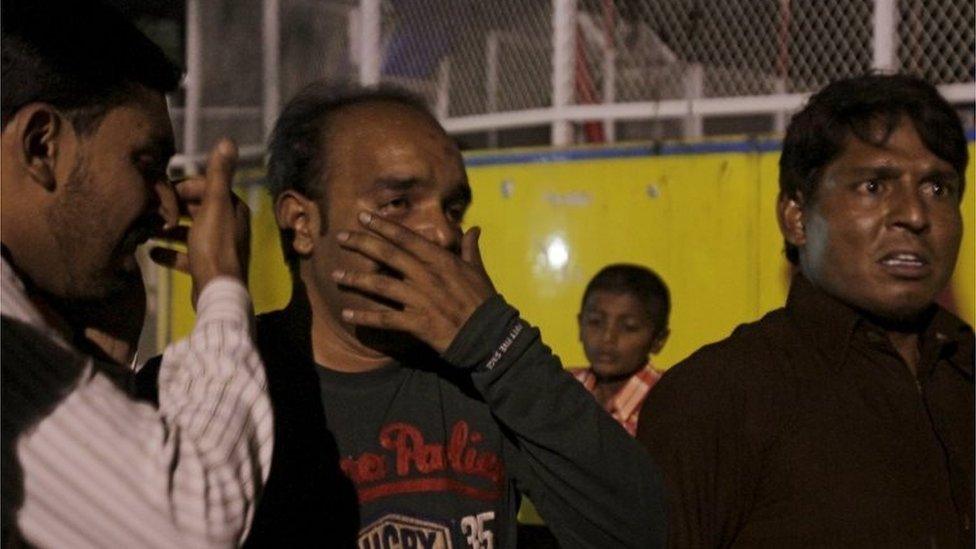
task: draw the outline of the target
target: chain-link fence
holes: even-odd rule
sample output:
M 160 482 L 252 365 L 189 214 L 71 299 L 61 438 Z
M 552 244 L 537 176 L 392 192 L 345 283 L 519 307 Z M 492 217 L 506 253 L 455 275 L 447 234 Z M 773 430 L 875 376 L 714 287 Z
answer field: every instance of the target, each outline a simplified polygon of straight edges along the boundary
M 755 115 L 780 120 L 767 126 L 770 131 L 781 130 L 785 114 L 799 106 L 807 94 L 838 78 L 876 70 L 910 72 L 934 82 L 955 103 L 971 106 L 974 100 L 974 3 L 970 0 L 290 0 L 189 0 L 187 10 L 188 84 L 176 110 L 183 151 L 197 156 L 219 135 L 232 135 L 245 145 L 245 156 L 259 157 L 265 137 L 282 102 L 307 83 L 324 77 L 335 82 L 394 83 L 423 95 L 450 132 L 486 132 L 521 127 L 553 127 L 552 143 L 613 142 L 621 120 L 677 120 L 676 133 L 689 137 L 753 126 L 703 123 L 704 118 Z

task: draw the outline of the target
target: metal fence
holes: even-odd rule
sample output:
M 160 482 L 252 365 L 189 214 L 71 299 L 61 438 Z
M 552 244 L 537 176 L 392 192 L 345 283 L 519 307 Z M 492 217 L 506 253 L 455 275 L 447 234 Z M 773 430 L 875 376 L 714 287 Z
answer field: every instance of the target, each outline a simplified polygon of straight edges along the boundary
M 310 81 L 325 78 L 337 82 L 396 83 L 424 95 L 449 132 L 460 134 L 533 126 L 549 126 L 552 145 L 615 141 L 621 121 L 677 120 L 681 136 L 701 137 L 708 117 L 752 115 L 772 117 L 771 131 L 782 131 L 786 116 L 812 92 L 833 79 L 874 70 L 911 72 L 936 83 L 952 102 L 971 106 L 974 101 L 974 3 L 970 0 L 346 0 L 188 0 L 186 42 L 188 78 L 174 108 L 183 152 L 176 161 L 192 170 L 202 151 L 219 135 L 231 135 L 243 144 L 244 157 L 261 158 L 262 145 L 282 102 Z

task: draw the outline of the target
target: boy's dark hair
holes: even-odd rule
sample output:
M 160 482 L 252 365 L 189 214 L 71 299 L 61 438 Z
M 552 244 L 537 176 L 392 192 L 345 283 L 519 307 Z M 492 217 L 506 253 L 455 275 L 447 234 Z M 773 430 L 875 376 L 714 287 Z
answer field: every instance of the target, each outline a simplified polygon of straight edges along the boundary
M 328 143 L 326 139 L 328 126 L 335 114 L 347 107 L 369 103 L 395 103 L 414 109 L 427 116 L 439 127 L 439 123 L 421 98 L 404 89 L 392 86 L 366 87 L 350 85 L 333 85 L 326 82 L 317 82 L 307 86 L 289 101 L 278 118 L 271 136 L 268 148 L 269 153 L 266 184 L 274 201 L 285 190 L 294 190 L 308 198 L 319 202 L 323 216 L 325 212 L 325 190 L 322 184 L 325 178 Z M 285 259 L 294 274 L 297 267 L 298 258 L 292 247 L 293 233 L 289 230 L 281 230 L 281 242 Z M 326 229 L 328 221 L 323 219 L 322 230 Z
M 588 298 L 595 291 L 603 291 L 615 293 L 623 293 L 633 295 L 645 308 L 653 325 L 656 335 L 668 328 L 670 309 L 670 294 L 667 286 L 655 272 L 643 266 L 632 264 L 613 264 L 605 267 L 596 274 L 589 282 L 584 292 L 581 304 L 581 310 L 585 305 Z
M 960 197 L 965 181 L 964 173 L 969 159 L 965 135 L 960 118 L 934 86 L 919 78 L 906 75 L 869 74 L 833 82 L 812 96 L 806 106 L 792 118 L 784 139 L 779 165 L 780 197 L 796 198 L 800 193 L 807 206 L 814 201 L 825 167 L 842 153 L 847 139 L 853 136 L 865 142 L 880 145 L 887 141 L 902 116 L 910 120 L 925 146 L 933 153 L 950 164 L 961 179 Z M 786 242 L 786 257 L 794 264 L 798 264 L 798 249 Z M 873 132 L 881 123 L 883 131 L 879 140 Z
M 94 129 L 107 111 L 130 100 L 137 84 L 163 94 L 174 91 L 178 86 L 182 72 L 161 50 L 117 10 L 94 0 L 3 0 L 2 5 L 2 118 L 3 127 L 23 106 L 37 102 L 48 103 L 64 113 L 80 133 L 87 133 Z

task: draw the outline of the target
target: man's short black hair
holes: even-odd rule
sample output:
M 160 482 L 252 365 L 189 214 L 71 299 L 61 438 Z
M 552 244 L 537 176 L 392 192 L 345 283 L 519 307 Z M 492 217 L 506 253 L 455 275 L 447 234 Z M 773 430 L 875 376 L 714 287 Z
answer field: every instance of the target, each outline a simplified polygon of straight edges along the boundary
M 430 111 L 423 99 L 402 88 L 386 85 L 375 87 L 365 87 L 353 85 L 335 85 L 322 81 L 307 86 L 289 101 L 278 118 L 271 136 L 268 148 L 267 186 L 274 201 L 282 192 L 293 190 L 310 199 L 318 201 L 324 216 L 325 212 L 325 190 L 322 183 L 326 177 L 327 142 L 326 137 L 329 124 L 336 114 L 344 108 L 369 103 L 393 103 L 406 106 L 428 116 L 434 125 L 440 127 L 435 117 Z M 282 248 L 289 267 L 295 272 L 298 258 L 292 247 L 293 233 L 289 230 L 281 230 Z M 327 225 L 323 220 L 323 231 Z
M 806 106 L 792 118 L 784 140 L 779 165 L 780 197 L 795 198 L 801 194 L 806 204 L 813 202 L 826 166 L 841 154 L 848 138 L 853 136 L 865 142 L 879 145 L 885 143 L 903 116 L 910 120 L 925 146 L 934 154 L 949 163 L 959 176 L 961 182 L 960 197 L 965 181 L 964 173 L 968 162 L 968 151 L 964 130 L 959 116 L 932 84 L 914 76 L 870 74 L 833 82 L 812 96 Z M 798 249 L 786 242 L 786 256 L 794 264 L 798 264 Z M 881 123 L 883 131 L 879 140 L 873 132 Z
M 162 94 L 174 91 L 178 86 L 182 72 L 159 48 L 118 11 L 102 3 L 90 0 L 3 0 L 2 8 L 2 122 L 4 126 L 23 106 L 37 102 L 48 103 L 65 114 L 80 133 L 90 131 L 108 110 L 130 100 L 137 84 Z
M 669 291 L 667 286 L 661 278 L 653 271 L 641 265 L 629 264 L 612 264 L 601 269 L 589 282 L 584 292 L 581 305 L 581 310 L 585 305 L 588 298 L 594 291 L 603 291 L 620 294 L 629 294 L 634 296 L 644 307 L 654 328 L 656 334 L 660 334 L 668 327 L 671 304 Z

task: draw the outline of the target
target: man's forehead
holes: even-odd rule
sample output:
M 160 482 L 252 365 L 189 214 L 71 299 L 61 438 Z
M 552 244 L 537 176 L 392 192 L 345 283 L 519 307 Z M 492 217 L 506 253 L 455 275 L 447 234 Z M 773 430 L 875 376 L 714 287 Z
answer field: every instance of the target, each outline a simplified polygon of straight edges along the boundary
M 351 137 L 355 138 L 374 139 L 401 134 L 409 134 L 442 139 L 448 143 L 452 143 L 435 119 L 415 107 L 390 100 L 376 100 L 342 107 L 331 115 L 331 119 L 325 129 L 327 135 L 332 138 L 346 139 Z
M 447 161 L 463 171 L 463 161 L 456 145 L 446 134 L 436 121 L 413 107 L 390 102 L 352 105 L 345 107 L 335 114 L 324 130 L 324 148 L 329 157 L 328 162 L 334 166 L 336 162 L 366 165 L 381 168 L 388 164 L 403 164 Z
M 174 149 L 174 137 L 173 128 L 164 102 L 150 102 L 138 100 L 132 100 L 110 108 L 98 123 L 95 132 L 94 139 L 99 140 L 124 141 L 136 148 L 154 147 L 172 156 Z

